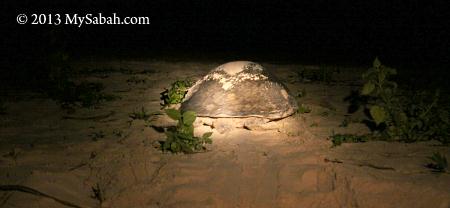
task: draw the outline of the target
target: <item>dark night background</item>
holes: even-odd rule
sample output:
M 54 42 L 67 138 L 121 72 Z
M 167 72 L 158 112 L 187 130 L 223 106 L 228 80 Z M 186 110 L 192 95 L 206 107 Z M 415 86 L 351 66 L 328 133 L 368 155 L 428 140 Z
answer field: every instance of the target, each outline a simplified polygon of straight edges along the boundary
M 363 66 L 369 66 L 376 55 L 387 65 L 403 69 L 413 69 L 420 72 L 445 74 L 450 62 L 450 16 L 449 3 L 444 1 L 421 4 L 414 1 L 313 1 L 294 2 L 290 1 L 199 1 L 163 1 L 104 3 L 85 1 L 68 3 L 60 1 L 27 3 L 23 2 L 8 3 L 2 1 L 2 22 L 3 34 L 2 76 L 8 80 L 16 79 L 21 72 L 37 74 L 39 63 L 49 51 L 62 48 L 69 53 L 71 58 L 100 57 L 184 60 L 244 60 L 267 61 L 279 63 L 336 64 Z M 108 16 L 115 12 L 119 17 L 132 16 L 149 16 L 151 25 L 83 25 L 80 29 L 75 25 L 57 26 L 35 25 L 20 25 L 16 23 L 16 15 L 23 13 L 29 15 L 33 13 L 77 13 L 82 16 L 88 13 L 96 14 L 100 12 Z M 57 43 L 51 43 L 48 34 L 51 29 L 57 29 Z

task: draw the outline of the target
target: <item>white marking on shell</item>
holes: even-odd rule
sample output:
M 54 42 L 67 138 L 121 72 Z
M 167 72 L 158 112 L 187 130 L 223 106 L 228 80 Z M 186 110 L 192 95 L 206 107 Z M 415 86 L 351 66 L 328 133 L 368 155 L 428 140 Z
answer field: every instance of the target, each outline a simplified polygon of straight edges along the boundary
M 226 91 L 232 89 L 237 84 L 243 81 L 250 80 L 256 81 L 257 80 L 266 80 L 269 78 L 262 74 L 241 73 L 247 65 L 253 64 L 252 68 L 262 72 L 263 70 L 261 65 L 252 62 L 244 61 L 235 61 L 237 62 L 232 62 L 225 64 L 215 68 L 212 72 L 203 78 L 203 79 L 196 83 L 196 85 L 200 85 L 203 81 L 213 80 L 217 81 L 222 84 L 222 88 Z
M 233 87 L 234 85 L 230 82 L 224 82 L 223 84 L 222 82 L 222 87 L 225 91 Z
M 233 88 L 235 85 L 243 81 L 250 80 L 254 81 L 259 80 L 266 80 L 269 78 L 268 77 L 261 74 L 260 74 L 241 73 L 234 76 L 227 76 L 223 74 L 215 72 L 205 78 L 208 80 L 215 80 L 222 84 L 222 88 L 226 91 Z
M 283 97 L 287 100 L 288 100 L 288 92 L 287 94 L 286 90 L 282 89 L 284 90 L 281 90 L 281 93 Z

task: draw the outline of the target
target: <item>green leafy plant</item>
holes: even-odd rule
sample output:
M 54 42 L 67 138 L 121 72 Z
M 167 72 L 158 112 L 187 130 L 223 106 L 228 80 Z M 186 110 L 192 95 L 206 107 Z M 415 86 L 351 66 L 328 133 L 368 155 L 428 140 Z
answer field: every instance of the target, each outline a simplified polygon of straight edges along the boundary
M 438 107 L 439 95 L 439 90 L 432 94 L 425 91 L 419 92 L 408 92 L 398 89 L 397 83 L 391 80 L 391 77 L 397 73 L 395 69 L 383 66 L 377 57 L 373 63 L 373 67 L 363 74 L 363 79 L 365 83 L 361 90 L 361 95 L 366 97 L 365 105 L 370 118 L 368 123 L 377 135 L 391 139 L 409 142 L 437 138 L 444 143 L 448 143 L 450 132 L 449 122 L 450 118 L 448 111 Z
M 171 84 L 171 86 L 169 89 L 165 89 L 164 91 L 160 93 L 162 102 L 161 106 L 166 106 L 174 104 L 177 104 L 182 102 L 186 94 L 189 87 L 193 84 L 191 81 L 187 80 L 178 80 Z
M 161 149 L 164 151 L 169 151 L 173 153 L 183 152 L 184 153 L 193 153 L 205 151 L 206 148 L 203 146 L 206 144 L 211 144 L 212 142 L 211 136 L 213 132 L 204 133 L 202 137 L 194 137 L 194 128 L 193 124 L 196 119 L 196 113 L 192 111 L 187 111 L 183 113 L 177 110 L 173 109 L 166 109 L 165 111 L 168 116 L 172 119 L 178 121 L 176 128 L 168 129 L 165 133 L 167 138 L 161 145 Z
M 343 143 L 355 143 L 364 142 L 368 141 L 369 137 L 366 135 L 362 135 L 344 134 L 335 134 L 330 137 L 333 144 L 333 147 L 341 145 Z
M 365 83 L 361 91 L 361 95 L 366 96 L 370 96 L 372 99 L 369 107 L 369 111 L 372 118 L 376 125 L 380 125 L 382 123 L 390 123 L 388 116 L 389 111 L 392 110 L 398 111 L 400 107 L 398 101 L 398 97 L 396 96 L 397 86 L 396 82 L 389 81 L 390 76 L 395 75 L 397 70 L 387 67 L 383 66 L 377 57 L 373 63 L 373 67 L 363 74 L 363 79 Z
M 140 107 L 142 108 L 139 110 L 134 110 L 132 114 L 131 112 L 129 115 L 130 118 L 137 120 L 148 120 L 149 117 L 150 119 L 151 114 L 146 111 L 144 107 Z
M 308 106 L 304 104 L 301 104 L 298 106 L 297 113 L 302 114 L 309 113 L 311 112 L 311 108 Z
M 93 141 L 98 141 L 100 139 L 104 138 L 106 136 L 104 132 L 103 131 L 99 131 L 97 132 L 93 132 L 93 133 L 89 135 Z
M 103 92 L 104 87 L 101 83 L 83 82 L 79 84 L 64 78 L 59 79 L 61 80 L 55 80 L 48 91 L 49 96 L 53 99 L 57 101 L 64 107 L 72 106 L 85 107 L 92 107 L 106 101 L 110 101 L 118 99 L 120 97 L 108 94 Z
M 74 81 L 75 75 L 75 70 L 68 64 L 69 55 L 62 50 L 58 50 L 50 55 L 49 54 L 47 67 L 49 71 L 45 90 L 51 99 L 55 100 L 60 103 L 62 107 L 92 107 L 106 101 L 112 101 L 120 97 L 108 94 L 103 92 L 104 88 L 103 84 L 94 82 L 82 82 L 78 83 Z
M 124 134 L 123 130 L 118 129 L 114 129 L 113 132 L 114 135 L 118 137 L 122 137 Z
M 448 171 L 448 167 L 447 158 L 443 155 L 437 152 L 436 152 L 430 157 L 428 158 L 432 160 L 432 163 L 427 164 L 427 167 L 431 169 L 436 172 L 446 172 Z

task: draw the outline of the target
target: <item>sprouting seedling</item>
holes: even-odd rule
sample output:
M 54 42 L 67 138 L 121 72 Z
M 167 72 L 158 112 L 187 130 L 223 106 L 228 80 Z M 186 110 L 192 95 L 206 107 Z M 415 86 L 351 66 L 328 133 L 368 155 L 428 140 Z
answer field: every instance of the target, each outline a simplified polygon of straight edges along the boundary
M 147 110 L 143 107 L 142 106 L 140 110 L 134 110 L 133 113 L 129 114 L 129 117 L 136 120 L 147 120 L 151 115 L 151 114 L 147 112 Z
M 368 141 L 368 137 L 366 135 L 362 135 L 344 134 L 335 134 L 330 137 L 333 144 L 332 147 L 335 147 L 340 145 L 343 143 L 359 143 Z
M 93 132 L 90 136 L 93 141 L 98 141 L 98 140 L 103 138 L 105 137 L 105 133 L 102 131 L 98 131 L 100 132 Z
M 302 104 L 300 104 L 297 110 L 297 113 L 302 114 L 309 113 L 311 112 L 311 108 L 309 106 Z
M 428 158 L 432 160 L 432 163 L 427 164 L 427 167 L 431 169 L 435 172 L 446 172 L 448 171 L 448 167 L 447 158 L 443 155 L 437 152 L 436 152 L 430 157 Z

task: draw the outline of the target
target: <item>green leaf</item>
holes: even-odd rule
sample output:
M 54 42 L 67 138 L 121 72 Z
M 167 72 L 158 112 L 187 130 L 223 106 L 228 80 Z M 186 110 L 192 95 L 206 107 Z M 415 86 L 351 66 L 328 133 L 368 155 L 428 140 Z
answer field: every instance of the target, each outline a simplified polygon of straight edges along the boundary
M 400 111 L 394 114 L 395 123 L 396 122 L 400 124 L 404 124 L 408 122 L 408 118 L 406 114 L 403 112 Z
M 180 112 L 178 110 L 172 109 L 166 109 L 165 111 L 168 116 L 174 120 L 180 120 L 181 116 Z
M 187 92 L 187 88 L 191 86 L 192 84 L 191 82 L 187 80 L 183 81 L 178 80 L 171 84 L 171 85 L 170 89 L 167 89 L 161 93 L 160 94 L 163 101 L 162 105 L 165 106 L 172 104 L 177 104 L 182 102 Z
M 382 71 L 379 73 L 378 74 L 378 79 L 379 83 L 383 83 L 384 82 L 386 77 L 386 73 Z
M 368 95 L 375 89 L 375 85 L 371 82 L 367 82 L 363 87 L 362 91 L 361 92 L 362 95 Z
M 200 144 L 196 144 L 194 147 L 195 150 L 199 151 L 199 150 L 203 149 L 203 146 Z
M 169 151 L 173 153 L 183 152 L 188 153 L 200 152 L 206 149 L 202 146 L 207 143 L 211 145 L 212 141 L 211 138 L 212 132 L 203 133 L 203 137 L 199 138 L 193 136 L 194 128 L 193 123 L 196 118 L 196 113 L 192 111 L 183 112 L 182 116 L 178 110 L 171 109 L 167 109 L 166 112 L 170 117 L 174 119 L 178 118 L 178 123 L 177 128 L 171 128 L 167 129 L 166 134 L 166 140 L 162 144 L 162 151 Z
M 183 152 L 188 153 L 193 153 L 194 152 L 192 148 L 192 147 L 189 146 L 183 143 L 182 142 L 181 147 Z
M 445 172 L 448 167 L 448 165 L 447 158 L 443 155 L 439 154 L 441 153 L 435 152 L 437 153 L 432 153 L 434 154 L 430 157 L 428 158 L 430 159 L 435 163 L 430 166 L 434 169 L 435 169 L 440 172 Z
M 208 138 L 212 136 L 213 132 L 207 132 L 203 134 L 202 138 L 204 138 L 204 139 Z
M 383 107 L 377 106 L 372 106 L 370 109 L 370 114 L 374 120 L 377 125 L 379 125 L 381 123 L 385 122 L 386 116 L 387 116 L 386 112 Z
M 174 142 L 172 143 L 171 143 L 170 147 L 172 152 L 179 152 L 180 150 L 180 145 L 178 143 Z
M 194 127 L 193 125 L 185 125 L 181 123 L 177 129 L 177 132 L 180 134 L 189 135 L 187 136 L 193 137 Z
M 373 67 L 375 68 L 379 68 L 381 65 L 381 63 L 379 59 L 378 58 L 377 56 L 373 62 Z
M 175 138 L 175 134 L 174 133 L 170 131 L 166 131 L 165 133 L 167 138 L 170 139 L 171 139 Z
M 212 144 L 212 139 L 210 138 L 205 138 L 205 141 L 204 142 L 208 144 Z
M 193 139 L 192 135 L 183 133 L 180 133 L 178 134 L 179 138 L 180 138 L 184 140 L 193 140 Z
M 196 113 L 192 111 L 187 111 L 183 113 L 183 121 L 184 125 L 188 125 L 189 126 L 193 124 L 196 119 Z

